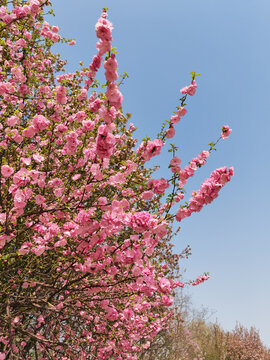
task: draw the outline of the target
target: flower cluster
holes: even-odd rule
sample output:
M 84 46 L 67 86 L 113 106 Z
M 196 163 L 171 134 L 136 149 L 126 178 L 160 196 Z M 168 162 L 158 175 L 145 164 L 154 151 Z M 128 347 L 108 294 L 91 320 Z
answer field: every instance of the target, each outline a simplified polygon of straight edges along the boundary
M 209 152 L 207 151 L 202 151 L 198 156 L 192 159 L 189 163 L 183 170 L 179 171 L 179 187 L 182 188 L 187 182 L 190 177 L 192 177 L 197 169 L 206 163 L 206 160 L 209 156 Z
M 144 161 L 148 161 L 153 157 L 160 154 L 161 150 L 164 145 L 163 141 L 159 139 L 156 139 L 152 141 L 147 141 L 142 143 L 137 150 L 137 153 L 142 155 L 141 156 Z
M 192 286 L 195 286 L 200 284 L 209 279 L 211 277 L 208 275 L 201 275 L 203 276 L 198 276 L 195 281 L 192 282 Z
M 181 93 L 183 94 L 187 94 L 191 96 L 192 96 L 196 93 L 197 87 L 196 81 L 194 80 L 193 79 L 190 85 L 185 87 L 180 90 Z
M 229 182 L 234 173 L 233 167 L 228 168 L 224 167 L 216 170 L 212 172 L 211 176 L 203 182 L 201 186 L 199 191 L 194 191 L 187 207 L 180 208 L 177 212 L 176 216 L 176 220 L 179 221 L 189 216 L 194 212 L 199 212 L 203 207 L 205 205 L 210 203 L 217 197 L 220 190 L 227 182 Z
M 231 130 L 228 125 L 224 125 L 222 128 L 222 131 L 221 136 L 224 140 L 228 138 L 231 132 Z
M 145 162 L 160 154 L 166 138 L 172 138 L 175 133 L 174 127 L 187 112 L 182 103 L 169 121 L 169 127 L 161 136 L 153 140 L 147 139 L 135 150 L 136 141 L 133 137 L 134 126 L 122 112 L 123 96 L 119 89 L 116 56 L 111 44 L 113 27 L 104 8 L 96 25 L 97 51 L 89 66 L 83 66 L 74 73 L 63 73 L 65 62 L 51 51 L 51 46 L 60 40 L 59 29 L 45 21 L 43 8 L 49 4 L 49 0 L 17 0 L 14 10 L 2 5 L 0 11 L 2 41 L 0 48 L 0 156 L 0 317 L 0 358 L 28 359 L 32 358 L 69 360 L 93 357 L 99 359 L 136 360 L 140 352 L 145 350 L 158 333 L 165 327 L 172 314 L 169 308 L 172 304 L 175 289 L 185 285 L 174 277 L 173 272 L 181 256 L 171 252 L 172 220 L 168 219 L 171 206 L 184 198 L 182 187 L 195 170 L 205 163 L 208 153 L 203 152 L 184 169 L 180 168 L 181 160 L 174 154 L 169 166 L 173 174 L 173 179 L 152 179 L 152 171 L 144 166 Z M 175 219 L 180 220 L 214 199 L 233 173 L 232 169 L 221 168 L 215 171 L 190 201 L 188 207 L 179 209 Z M 98 93 L 96 74 L 104 60 L 106 82 Z M 197 86 L 194 79 L 189 86 L 181 90 L 185 95 L 194 95 Z M 172 187 L 172 196 L 163 204 L 162 195 Z M 223 137 L 227 137 L 230 129 L 223 127 Z M 74 41 L 66 40 L 71 45 Z

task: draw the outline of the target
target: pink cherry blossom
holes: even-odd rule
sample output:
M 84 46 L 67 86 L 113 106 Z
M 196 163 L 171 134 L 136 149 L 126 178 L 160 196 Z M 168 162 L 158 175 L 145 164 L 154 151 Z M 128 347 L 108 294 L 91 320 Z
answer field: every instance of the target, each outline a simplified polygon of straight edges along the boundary
M 116 141 L 114 136 L 110 131 L 108 127 L 102 124 L 99 128 L 96 146 L 97 146 L 96 150 L 99 157 L 104 158 L 109 157 L 112 153 L 114 149 L 114 146 Z
M 187 112 L 186 108 L 184 107 L 180 107 L 178 111 L 177 112 L 178 115 L 180 116 L 184 116 Z
M 190 85 L 185 87 L 180 90 L 181 93 L 183 94 L 187 94 L 191 96 L 193 96 L 195 93 L 197 88 L 197 84 L 196 84 L 195 80 L 192 80 L 191 84 Z
M 145 190 L 142 194 L 142 199 L 144 200 L 148 200 L 152 199 L 153 195 L 153 192 L 150 190 L 146 191 Z
M 169 185 L 170 186 L 167 180 L 163 178 L 159 179 L 151 179 L 148 183 L 148 187 L 151 187 L 153 189 L 154 193 L 159 194 L 163 194 L 168 187 L 169 189 Z
M 43 254 L 45 250 L 46 249 L 44 245 L 41 245 L 37 247 L 32 249 L 32 252 L 37 256 L 39 256 Z
M 142 143 L 138 149 L 137 152 L 142 154 L 143 159 L 147 161 L 151 159 L 152 157 L 160 154 L 162 146 L 164 145 L 163 141 L 159 139 L 156 139 L 152 141 L 147 141 L 146 143 Z
M 171 125 L 167 131 L 166 130 L 166 134 L 167 138 L 173 138 L 175 134 L 175 130 L 173 126 Z
M 58 86 L 56 89 L 56 99 L 59 104 L 65 104 L 67 102 L 67 98 L 66 94 L 67 92 L 67 88 L 63 86 Z
M 168 294 L 171 292 L 171 282 L 166 278 L 161 278 L 159 281 L 159 285 L 162 292 Z
M 24 137 L 31 138 L 35 135 L 37 131 L 36 126 L 35 128 L 32 124 L 30 127 L 23 130 L 22 132 L 22 136 Z
M 13 126 L 19 123 L 20 119 L 16 116 L 11 116 L 11 117 L 7 119 L 7 122 L 8 126 Z
M 221 136 L 224 140 L 228 138 L 232 130 L 233 129 L 230 129 L 228 125 L 224 125 L 222 128 L 222 131 Z
M 18 189 L 15 193 L 14 198 L 14 204 L 15 208 L 19 209 L 23 209 L 26 205 L 26 203 L 27 199 L 25 194 L 23 190 Z
M 100 55 L 95 55 L 93 58 L 92 62 L 89 67 L 90 67 L 91 70 L 95 72 L 97 72 L 101 65 L 101 63 L 102 59 Z
M 35 200 L 36 204 L 38 205 L 42 205 L 45 201 L 45 197 L 41 195 L 36 195 Z
M 163 295 L 161 300 L 163 305 L 167 306 L 171 306 L 174 302 L 174 300 L 172 296 Z
M 143 212 L 138 212 L 133 214 L 131 218 L 130 224 L 133 229 L 138 232 L 140 232 L 151 229 L 155 225 L 155 221 L 151 215 L 147 212 L 145 211 L 141 211 Z
M 89 105 L 89 107 L 91 111 L 91 112 L 96 113 L 97 113 L 101 106 L 101 102 L 100 99 L 97 99 Z
M 14 171 L 13 168 L 7 165 L 3 165 L 2 167 L 1 165 L 1 172 L 2 176 L 7 178 L 11 176 L 12 175 Z
M 102 39 L 102 40 L 99 41 L 96 46 L 99 51 L 99 55 L 101 56 L 105 54 L 105 53 L 110 51 L 111 49 L 111 45 L 110 41 L 107 41 Z
M 170 165 L 175 166 L 176 165 L 180 165 L 181 163 L 181 159 L 176 156 L 170 161 Z

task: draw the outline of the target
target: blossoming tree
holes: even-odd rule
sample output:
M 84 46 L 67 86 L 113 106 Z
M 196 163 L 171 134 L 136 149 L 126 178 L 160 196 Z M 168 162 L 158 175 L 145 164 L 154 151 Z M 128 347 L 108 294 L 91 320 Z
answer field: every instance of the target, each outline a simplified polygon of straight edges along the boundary
M 58 27 L 44 21 L 44 9 L 51 4 L 49 0 L 14 0 L 12 9 L 6 0 L 2 0 L 0 10 L 0 121 L 0 342 L 0 359 L 136 359 L 139 352 L 148 347 L 152 339 L 166 324 L 170 316 L 169 306 L 173 304 L 173 288 L 185 285 L 169 276 L 171 269 L 176 265 L 178 256 L 171 257 L 169 239 L 172 235 L 172 222 L 181 220 L 211 202 L 233 174 L 233 169 L 225 167 L 215 170 L 192 197 L 188 204 L 175 207 L 184 197 L 184 185 L 197 169 L 205 163 L 213 146 L 196 157 L 182 171 L 173 147 L 173 157 L 169 165 L 172 175 L 172 179 L 154 179 L 152 170 L 144 165 L 153 157 L 159 155 L 166 139 L 174 137 L 175 126 L 186 113 L 185 99 L 195 93 L 197 86 L 193 72 L 191 84 L 181 90 L 183 95 L 180 105 L 168 124 L 153 141 L 145 139 L 135 151 L 136 142 L 132 135 L 135 128 L 132 123 L 128 124 L 129 114 L 125 115 L 122 110 L 123 97 L 119 89 L 116 55 L 111 46 L 113 25 L 107 19 L 107 13 L 105 8 L 95 28 L 98 39 L 97 52 L 89 67 L 83 67 L 74 73 L 63 73 L 64 62 L 51 51 L 52 44 L 66 40 L 61 38 Z M 103 62 L 105 70 L 106 92 L 96 93 L 96 74 Z M 224 126 L 221 137 L 226 138 L 230 132 L 230 127 Z M 197 278 L 194 284 L 204 281 L 207 276 Z M 171 192 L 163 199 L 165 191 Z

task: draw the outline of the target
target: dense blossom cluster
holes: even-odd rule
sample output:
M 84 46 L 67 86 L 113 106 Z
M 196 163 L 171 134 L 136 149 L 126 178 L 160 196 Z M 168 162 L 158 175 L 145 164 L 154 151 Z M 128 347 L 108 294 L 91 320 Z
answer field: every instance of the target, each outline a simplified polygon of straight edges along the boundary
M 190 162 L 184 169 L 179 171 L 179 187 L 184 187 L 190 177 L 192 177 L 197 169 L 206 163 L 206 160 L 209 156 L 209 151 L 202 151 L 197 157 L 193 158 Z
M 132 135 L 135 127 L 122 112 L 122 95 L 119 89 L 116 57 L 111 47 L 113 27 L 104 9 L 96 25 L 97 53 L 88 67 L 83 67 L 74 73 L 63 73 L 64 61 L 50 51 L 53 43 L 61 41 L 58 28 L 43 21 L 44 6 L 50 5 L 49 1 L 33 0 L 29 1 L 17 0 L 15 8 L 9 11 L 6 2 L 0 9 L 1 54 L 0 73 L 0 104 L 1 112 L 0 135 L 0 275 L 0 359 L 99 359 L 136 360 L 138 353 L 149 347 L 151 341 L 166 325 L 172 313 L 167 307 L 173 304 L 173 290 L 185 285 L 170 276 L 170 270 L 180 258 L 171 254 L 169 242 L 173 215 L 168 213 L 173 203 L 183 200 L 182 187 L 195 169 L 204 163 L 209 153 L 203 151 L 182 173 L 180 166 L 181 160 L 174 155 L 169 166 L 179 183 L 172 192 L 172 201 L 162 202 L 162 197 L 170 185 L 170 179 L 152 179 L 152 170 L 145 168 L 144 163 L 160 153 L 166 138 L 171 138 L 175 132 L 174 127 L 187 112 L 182 105 L 172 117 L 164 138 L 143 141 L 135 152 L 136 142 Z M 188 207 L 179 209 L 175 217 L 179 221 L 213 200 L 222 186 L 231 179 L 232 169 L 222 168 L 214 172 L 193 197 Z M 104 63 L 106 93 L 96 93 L 96 73 Z M 194 95 L 197 86 L 194 79 L 189 86 L 181 90 L 183 94 Z M 230 130 L 223 126 L 223 136 L 227 137 Z M 72 46 L 75 41 L 66 41 Z
M 187 207 L 183 207 L 178 210 L 176 216 L 176 220 L 180 221 L 184 218 L 190 216 L 193 212 L 197 212 L 201 210 L 204 205 L 210 203 L 217 197 L 220 190 L 226 183 L 230 181 L 231 177 L 233 174 L 233 169 L 231 166 L 228 170 L 227 167 L 223 167 L 214 171 L 209 178 L 205 180 L 202 184 L 200 189 L 196 192 L 194 191 Z
M 190 85 L 189 85 L 185 87 L 180 90 L 182 94 L 187 94 L 191 96 L 192 96 L 196 93 L 197 87 L 197 85 L 195 79 L 193 79 Z

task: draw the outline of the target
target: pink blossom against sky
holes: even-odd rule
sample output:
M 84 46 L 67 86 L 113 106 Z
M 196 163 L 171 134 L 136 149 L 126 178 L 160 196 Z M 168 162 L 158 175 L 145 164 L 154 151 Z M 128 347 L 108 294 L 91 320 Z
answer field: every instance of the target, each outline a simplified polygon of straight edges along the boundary
M 229 139 L 218 144 L 217 153 L 213 153 L 203 167 L 197 171 L 187 189 L 188 193 L 199 188 L 200 184 L 218 167 L 234 165 L 235 175 L 231 182 L 223 189 L 213 204 L 204 208 L 199 215 L 195 214 L 181 222 L 182 229 L 175 241 L 178 252 L 188 244 L 192 247 L 192 257 L 182 265 L 186 268 L 185 280 L 194 279 L 205 271 L 209 271 L 212 277 L 204 284 L 190 289 L 195 306 L 202 304 L 215 311 L 212 321 L 216 319 L 227 329 L 232 329 L 237 320 L 245 326 L 256 325 L 265 344 L 270 345 L 269 275 L 270 271 L 269 199 L 269 142 L 270 124 L 269 117 L 270 10 L 270 0 L 189 0 L 173 0 L 166 2 L 153 0 L 143 1 L 110 0 L 107 4 L 97 1 L 81 0 L 75 4 L 73 0 L 65 0 L 65 6 L 61 0 L 54 0 L 55 16 L 49 22 L 59 26 L 61 35 L 76 39 L 76 46 L 61 47 L 61 54 L 70 61 L 67 70 L 75 70 L 80 60 L 89 65 L 95 52 L 96 35 L 94 27 L 103 5 L 109 7 L 109 19 L 114 23 L 113 44 L 118 50 L 117 58 L 120 74 L 127 70 L 130 77 L 121 88 L 124 98 L 124 110 L 133 114 L 131 120 L 138 128 L 136 135 L 140 140 L 146 135 L 154 138 L 162 122 L 170 117 L 181 95 L 179 90 L 189 84 L 191 70 L 203 74 L 196 79 L 198 87 L 195 95 L 187 101 L 188 114 L 175 126 L 176 132 L 172 142 L 181 148 L 176 155 L 182 160 L 181 167 L 185 167 L 189 161 L 202 151 L 208 149 L 208 143 L 217 139 L 224 124 L 228 124 L 232 131 Z M 157 178 L 169 176 L 170 172 L 166 167 L 169 157 L 166 144 L 158 161 L 162 168 L 157 174 Z M 156 164 L 154 157 L 151 164 Z

